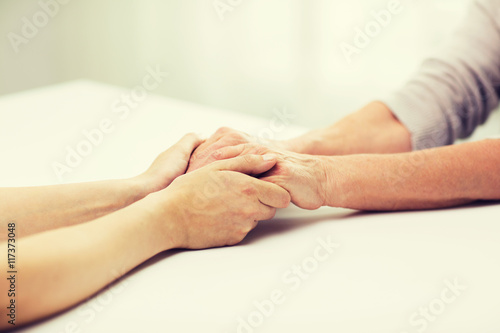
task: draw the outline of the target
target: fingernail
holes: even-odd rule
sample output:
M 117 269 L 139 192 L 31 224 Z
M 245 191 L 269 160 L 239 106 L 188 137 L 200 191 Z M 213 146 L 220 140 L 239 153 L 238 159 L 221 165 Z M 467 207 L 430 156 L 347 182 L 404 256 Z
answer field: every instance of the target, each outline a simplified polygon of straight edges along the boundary
M 263 155 L 262 157 L 264 161 L 267 161 L 276 159 L 276 156 L 272 154 L 265 154 L 267 155 Z

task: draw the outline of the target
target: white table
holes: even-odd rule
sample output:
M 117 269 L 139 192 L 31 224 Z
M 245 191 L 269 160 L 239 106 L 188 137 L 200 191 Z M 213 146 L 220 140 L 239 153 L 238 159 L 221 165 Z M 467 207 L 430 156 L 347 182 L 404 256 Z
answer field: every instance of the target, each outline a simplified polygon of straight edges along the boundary
M 120 283 L 75 308 L 22 330 L 26 332 L 303 332 L 435 332 L 499 332 L 500 325 L 500 204 L 473 204 L 459 208 L 421 212 L 365 213 L 341 209 L 326 208 L 311 212 L 292 208 L 280 211 L 274 220 L 262 222 L 240 246 L 199 251 L 173 251 L 161 254 L 134 270 Z M 255 134 L 268 127 L 271 119 L 260 119 L 151 95 L 123 120 L 112 112 L 112 103 L 130 90 L 82 81 L 0 97 L 0 185 L 7 186 L 54 184 L 60 182 L 51 167 L 54 161 L 64 162 L 66 146 L 75 147 L 85 138 L 80 132 L 97 127 L 103 118 L 109 118 L 115 126 L 71 174 L 64 175 L 62 182 L 85 181 L 132 176 L 144 170 L 156 155 L 189 131 L 201 131 L 209 134 L 220 126 L 226 125 Z M 294 136 L 305 129 L 290 126 L 276 137 Z M 337 245 L 328 251 L 318 246 L 329 238 Z M 456 283 L 467 288 L 450 290 L 449 284 Z M 290 268 L 297 264 L 302 273 L 293 273 Z M 417 312 L 430 308 L 428 316 Z

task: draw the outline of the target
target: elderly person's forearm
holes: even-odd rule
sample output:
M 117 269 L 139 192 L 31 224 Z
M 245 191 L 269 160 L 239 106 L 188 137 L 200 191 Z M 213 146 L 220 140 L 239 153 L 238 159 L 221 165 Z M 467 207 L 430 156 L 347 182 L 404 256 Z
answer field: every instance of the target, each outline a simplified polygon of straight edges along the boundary
M 477 200 L 500 200 L 500 140 L 485 140 L 476 142 L 401 154 L 381 155 L 361 155 L 329 157 L 325 205 L 366 210 L 395 210 L 426 209 L 453 206 Z

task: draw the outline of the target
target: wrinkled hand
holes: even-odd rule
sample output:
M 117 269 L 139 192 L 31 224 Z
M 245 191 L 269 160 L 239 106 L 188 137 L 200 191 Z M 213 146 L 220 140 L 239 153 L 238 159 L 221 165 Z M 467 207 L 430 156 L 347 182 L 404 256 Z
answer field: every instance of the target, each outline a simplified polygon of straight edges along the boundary
M 258 143 L 275 148 L 285 148 L 285 143 L 280 141 L 275 141 L 260 139 L 258 139 L 247 134 L 227 127 L 221 127 L 214 134 L 197 148 L 190 159 L 189 166 L 187 172 L 188 173 L 211 163 L 217 160 L 211 155 L 216 151 L 222 148 L 232 146 L 249 143 Z
M 176 247 L 195 249 L 229 245 L 233 245 L 240 242 L 257 225 L 258 221 L 270 219 L 275 216 L 276 208 L 286 208 L 291 200 L 287 191 L 277 185 L 257 179 L 248 175 L 258 175 L 271 169 L 276 163 L 276 158 L 268 160 L 262 156 L 256 155 L 246 155 L 237 158 L 218 161 L 191 173 L 180 176 L 166 189 L 158 193 L 164 195 L 167 202 L 162 206 L 172 210 L 166 215 L 174 215 L 176 223 L 164 233 L 170 237 L 175 237 L 178 242 Z
M 175 178 L 185 173 L 193 150 L 201 144 L 203 140 L 193 133 L 185 135 L 181 140 L 159 155 L 148 169 L 140 175 L 136 177 L 138 181 L 149 189 L 149 192 L 153 192 L 161 190 L 168 186 Z
M 327 171 L 328 165 L 326 157 L 301 154 L 275 149 L 260 145 L 251 143 L 241 144 L 242 145 L 224 147 L 217 150 L 212 153 L 210 159 L 217 160 L 222 160 L 239 156 L 244 156 L 248 154 L 259 154 L 257 155 L 271 154 L 276 156 L 278 161 L 276 165 L 270 170 L 262 175 L 260 179 L 279 185 L 290 193 L 292 202 L 301 208 L 308 209 L 316 209 L 324 205 L 327 191 Z

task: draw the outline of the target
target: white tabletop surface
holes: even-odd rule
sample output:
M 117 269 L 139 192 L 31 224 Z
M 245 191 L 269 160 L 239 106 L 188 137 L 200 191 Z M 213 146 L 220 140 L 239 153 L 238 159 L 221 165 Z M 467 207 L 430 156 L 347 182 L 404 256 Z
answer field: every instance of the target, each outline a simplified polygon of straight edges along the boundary
M 311 212 L 292 207 L 279 211 L 275 220 L 262 222 L 239 246 L 198 251 L 172 251 L 161 254 L 132 271 L 122 281 L 72 309 L 20 331 L 25 332 L 268 332 L 382 332 L 386 333 L 441 332 L 500 332 L 500 203 L 470 205 L 458 208 L 422 212 L 368 213 L 341 209 L 325 208 Z M 79 81 L 0 97 L 0 186 L 24 186 L 128 177 L 143 171 L 156 155 L 179 139 L 184 133 L 192 131 L 209 134 L 221 126 L 229 126 L 255 134 L 268 127 L 271 119 L 256 118 L 171 99 L 150 95 L 123 120 L 113 113 L 113 103 L 130 90 L 84 81 Z M 67 146 L 74 147 L 85 138 L 81 132 L 97 127 L 103 118 L 109 118 L 115 127 L 70 174 L 58 179 L 51 166 L 55 162 L 64 162 Z M 305 130 L 289 125 L 277 138 L 295 135 Z M 329 242 L 335 243 L 330 248 L 320 245 Z

